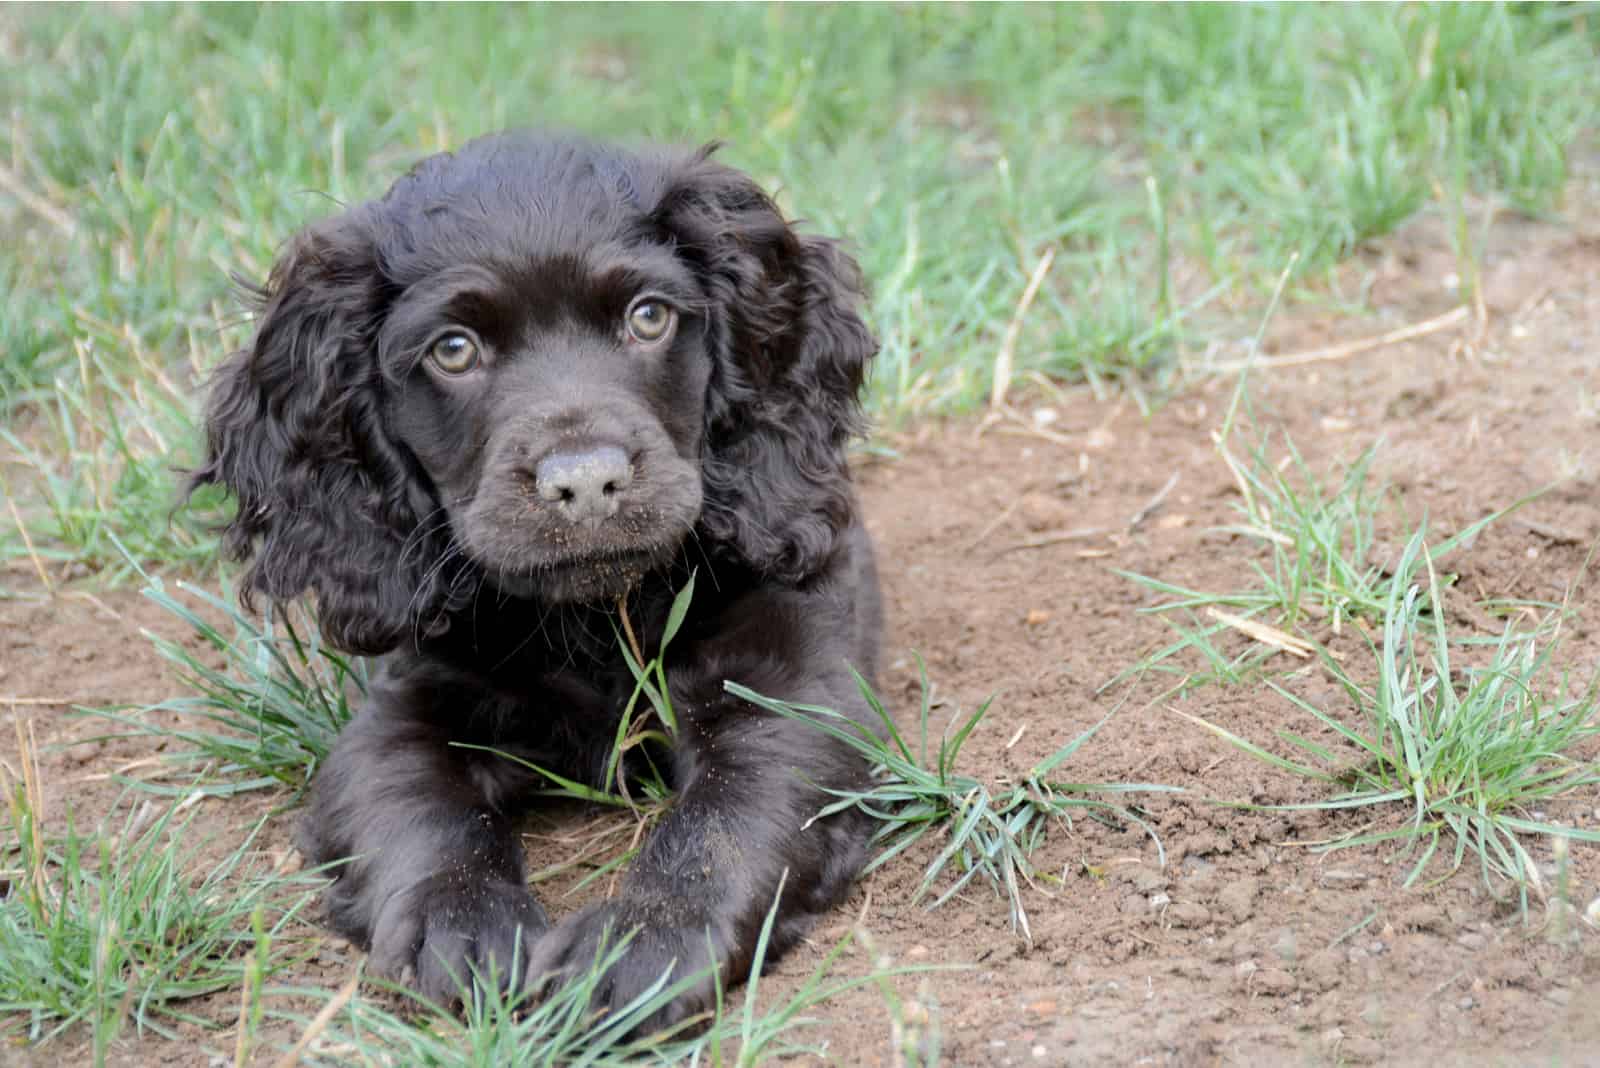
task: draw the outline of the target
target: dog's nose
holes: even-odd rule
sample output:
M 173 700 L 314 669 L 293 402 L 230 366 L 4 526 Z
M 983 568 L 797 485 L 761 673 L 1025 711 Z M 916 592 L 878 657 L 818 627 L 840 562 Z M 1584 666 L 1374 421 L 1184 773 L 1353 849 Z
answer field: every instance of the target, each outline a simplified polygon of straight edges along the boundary
M 603 445 L 576 450 L 552 452 L 539 461 L 535 469 L 535 485 L 541 499 L 552 503 L 563 516 L 573 522 L 602 520 L 614 515 L 618 510 L 620 494 L 631 484 L 634 472 L 627 454 L 617 446 Z

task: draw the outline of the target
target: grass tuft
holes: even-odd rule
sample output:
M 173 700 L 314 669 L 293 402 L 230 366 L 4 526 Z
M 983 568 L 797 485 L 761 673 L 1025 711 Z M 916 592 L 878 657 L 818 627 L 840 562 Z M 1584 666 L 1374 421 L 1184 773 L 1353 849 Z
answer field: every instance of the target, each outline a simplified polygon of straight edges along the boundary
M 1255 758 L 1337 789 L 1330 800 L 1283 807 L 1318 810 L 1371 810 L 1375 821 L 1396 822 L 1385 812 L 1410 810 L 1399 826 L 1350 834 L 1325 843 L 1332 850 L 1389 841 L 1403 843 L 1402 855 L 1416 855 L 1405 881 L 1410 886 L 1422 876 L 1442 845 L 1446 847 L 1449 873 L 1458 870 L 1470 853 L 1491 890 L 1512 881 L 1525 913 L 1530 890 L 1543 897 L 1543 879 L 1526 843 L 1529 836 L 1600 842 L 1600 832 L 1559 826 L 1533 814 L 1547 803 L 1600 786 L 1600 766 L 1572 754 L 1580 744 L 1600 734 L 1596 717 L 1600 677 L 1574 690 L 1567 675 L 1557 676 L 1552 658 L 1559 645 L 1553 625 L 1529 634 L 1507 627 L 1484 666 L 1452 662 L 1454 644 L 1445 632 L 1440 580 L 1420 528 L 1404 549 L 1385 603 L 1381 647 L 1371 644 L 1376 682 L 1365 686 L 1340 661 L 1322 651 L 1322 665 L 1342 688 L 1351 708 L 1337 711 L 1314 705 L 1274 681 L 1271 687 L 1345 743 L 1335 748 L 1287 731 L 1279 734 L 1298 759 L 1283 758 L 1202 718 L 1179 712 Z
M 987 783 L 956 771 L 960 750 L 988 713 L 991 703 L 986 701 L 951 732 L 941 734 L 931 760 L 928 747 L 930 693 L 924 671 L 919 719 L 920 743 L 916 753 L 868 685 L 858 677 L 862 693 L 884 727 L 883 737 L 830 709 L 775 700 L 730 681 L 724 685 L 730 693 L 777 714 L 805 721 L 856 750 L 873 764 L 875 783 L 861 791 L 827 790 L 836 797 L 812 819 L 854 808 L 868 814 L 878 825 L 872 840 L 883 848 L 864 870 L 865 875 L 899 856 L 932 831 L 944 833 L 948 841 L 928 865 L 911 901 L 921 902 L 945 873 L 955 867 L 961 872 L 928 907 L 942 906 L 979 874 L 1007 898 L 1013 929 L 1032 942 L 1022 886 L 1058 880 L 1035 866 L 1030 858 L 1056 820 L 1070 825 L 1074 813 L 1123 820 L 1142 826 L 1161 852 L 1161 844 L 1151 828 L 1130 809 L 1106 800 L 1103 795 L 1176 790 L 1155 784 L 1071 782 L 1052 778 L 1059 768 L 1110 719 L 1109 715 L 1043 760 L 1014 784 Z
M 201 646 L 199 653 L 187 644 L 146 633 L 160 655 L 175 667 L 186 694 L 135 710 L 101 710 L 94 713 L 140 734 L 169 740 L 163 757 L 183 786 L 141 781 L 132 784 L 153 791 L 225 795 L 280 785 L 298 791 L 307 783 L 366 690 L 367 663 L 326 648 L 314 623 L 303 608 L 269 609 L 259 621 L 244 611 L 226 586 L 219 595 L 180 581 L 175 584 L 183 599 L 169 592 L 161 579 L 146 575 L 145 596 L 188 625 Z M 204 785 L 191 784 L 198 775 Z
M 189 800 L 160 807 L 148 799 L 131 809 L 121 823 L 85 833 L 70 818 L 58 837 L 48 835 L 25 791 L 19 788 L 8 798 L 9 831 L 0 865 L 13 870 L 0 914 L 0 1027 L 10 1041 L 43 1042 L 80 1023 L 89 1027 L 98 1063 L 125 1024 L 175 1040 L 178 1022 L 214 1026 L 184 1011 L 184 1001 L 239 985 L 247 970 L 261 978 L 278 973 L 293 961 L 282 944 L 258 953 L 263 941 L 286 928 L 312 896 L 304 877 L 285 877 L 263 870 L 255 842 L 264 824 L 257 822 L 240 843 L 217 859 L 201 856 L 208 842 L 192 833 Z
M 1399 575 L 1377 538 L 1379 512 L 1392 503 L 1387 488 L 1371 484 L 1370 470 L 1379 446 L 1370 446 L 1333 478 L 1319 477 L 1286 435 L 1283 440 L 1285 456 L 1275 464 L 1268 453 L 1271 438 L 1264 436 L 1244 463 L 1231 449 L 1226 434 L 1218 434 L 1215 444 L 1239 491 L 1240 522 L 1219 529 L 1259 545 L 1266 559 L 1249 561 L 1250 584 L 1241 590 L 1196 590 L 1135 572 L 1116 570 L 1118 574 L 1165 599 L 1139 611 L 1161 616 L 1179 637 L 1103 685 L 1102 691 L 1128 678 L 1154 670 L 1182 675 L 1176 691 L 1211 682 L 1233 685 L 1253 676 L 1269 658 L 1284 649 L 1305 658 L 1315 644 L 1303 635 L 1311 624 L 1340 636 L 1352 620 L 1362 626 L 1379 626 L 1387 616 Z M 1441 560 L 1472 543 L 1485 528 L 1541 496 L 1541 489 L 1475 521 L 1432 547 L 1430 560 Z M 1242 652 L 1228 657 L 1212 638 L 1233 628 L 1258 639 Z M 1187 650 L 1199 654 L 1206 666 L 1201 672 L 1167 663 Z M 1243 377 L 1236 396 L 1243 396 Z

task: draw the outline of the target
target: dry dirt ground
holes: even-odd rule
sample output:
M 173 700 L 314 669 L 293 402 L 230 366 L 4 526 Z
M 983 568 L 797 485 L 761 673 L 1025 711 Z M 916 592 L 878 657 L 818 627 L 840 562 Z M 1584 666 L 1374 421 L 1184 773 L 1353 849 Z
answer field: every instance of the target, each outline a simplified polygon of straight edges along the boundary
M 1152 704 L 1171 676 L 1097 695 L 1097 687 L 1171 638 L 1161 621 L 1137 612 L 1154 598 L 1113 570 L 1136 571 L 1197 588 L 1240 589 L 1259 549 L 1215 528 L 1235 520 L 1236 486 L 1211 443 L 1234 381 L 1216 378 L 1145 414 L 1080 392 L 1029 396 L 1021 411 L 1053 410 L 1045 435 L 1011 424 L 947 423 L 883 439 L 898 455 L 863 462 L 858 477 L 882 555 L 893 655 L 879 688 L 908 724 L 916 706 L 915 650 L 936 684 L 939 722 L 994 695 L 994 711 L 965 748 L 963 771 L 997 782 L 1015 776 L 1126 701 L 1059 774 L 1074 781 L 1153 781 L 1188 791 L 1139 801 L 1165 847 L 1165 866 L 1142 831 L 1085 820 L 1054 828 L 1036 860 L 1060 885 L 1024 892 L 1034 932 L 1031 946 L 1012 932 L 1004 900 L 975 883 L 935 913 L 909 902 L 933 845 L 865 879 L 844 908 L 774 970 L 766 997 L 789 990 L 851 926 L 869 930 L 878 955 L 899 964 L 970 966 L 897 979 L 911 1021 L 932 1019 L 946 1064 L 1600 1064 L 1600 933 L 1579 923 L 1557 939 L 1537 904 L 1529 924 L 1486 891 L 1473 868 L 1422 890 L 1401 888 L 1407 865 L 1381 846 L 1323 854 L 1309 845 L 1359 825 L 1324 813 L 1248 812 L 1211 803 L 1315 801 L 1316 787 L 1247 758 L 1173 713 L 1180 708 L 1266 744 L 1280 727 L 1306 731 L 1305 717 L 1263 686 L 1211 687 Z M 1381 438 L 1375 473 L 1398 491 L 1387 546 L 1424 513 L 1441 535 L 1554 481 L 1560 486 L 1488 530 L 1452 565 L 1471 596 L 1572 602 L 1582 615 L 1568 631 L 1564 659 L 1585 673 L 1597 663 L 1600 581 L 1577 582 L 1600 526 L 1600 236 L 1522 223 L 1499 226 L 1484 262 L 1489 332 L 1469 348 L 1457 328 L 1347 357 L 1259 374 L 1251 384 L 1257 427 L 1286 429 L 1315 468 L 1350 458 Z M 126 590 L 0 603 L 0 694 L 62 701 L 0 708 L 0 717 L 32 716 L 44 743 L 62 743 L 102 729 L 67 715 L 65 705 L 157 700 L 174 688 L 139 628 L 178 636 L 179 626 Z M 1398 234 L 1351 267 L 1370 281 L 1376 318 L 1300 315 L 1269 332 L 1273 352 L 1305 350 L 1423 320 L 1454 307 L 1448 243 L 1421 224 Z M 117 741 L 45 751 L 47 813 L 103 808 L 115 794 L 106 776 L 151 756 L 147 743 Z M 870 987 L 833 1004 L 811 1036 L 841 1065 L 895 1065 L 884 998 Z M 213 1050 L 231 1058 L 235 997 L 199 1009 L 223 1027 L 184 1046 L 125 1035 L 111 1060 L 132 1065 L 207 1063 Z M 199 819 L 225 839 L 240 832 L 269 801 L 205 801 Z M 357 955 L 329 941 L 295 978 L 331 988 L 344 981 Z M 1570 890 L 1580 908 L 1600 894 L 1600 849 L 1574 846 Z M 1587 795 L 1542 813 L 1575 826 L 1600 828 L 1600 797 Z M 1291 680 L 1298 693 L 1340 711 L 1340 691 L 1313 666 Z M 23 1063 L 68 1064 L 87 1049 L 72 1037 L 42 1051 L 0 1050 Z M 1063 527 L 1100 533 L 1026 549 L 1028 538 Z M 1493 634 L 1499 623 L 1467 607 L 1451 623 Z M 562 845 L 530 838 L 536 867 L 558 859 Z M 1129 521 L 1176 475 L 1170 493 L 1133 528 Z M 844 975 L 869 965 L 859 948 L 839 962 Z M 0 756 L 15 758 L 12 728 L 3 723 Z M 581 903 L 545 892 L 556 912 Z M 1551 861 L 1548 842 L 1531 843 L 1536 858 Z M 268 848 L 286 842 L 281 817 Z

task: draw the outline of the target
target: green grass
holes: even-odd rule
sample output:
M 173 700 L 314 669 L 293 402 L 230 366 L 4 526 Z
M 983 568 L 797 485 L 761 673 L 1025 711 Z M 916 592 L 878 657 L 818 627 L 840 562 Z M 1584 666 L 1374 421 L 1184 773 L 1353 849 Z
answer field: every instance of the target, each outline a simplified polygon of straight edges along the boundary
M 767 913 L 740 1005 L 729 1005 L 719 980 L 714 1008 L 705 1018 L 694 1019 L 662 1032 L 630 1037 L 629 1031 L 701 976 L 692 974 L 671 982 L 665 976 L 630 1003 L 602 1017 L 589 1013 L 590 998 L 607 970 L 626 951 L 627 935 L 601 947 L 591 968 L 543 1000 L 499 992 L 495 983 L 478 995 L 465 994 L 463 1016 L 413 1002 L 401 1012 L 370 998 L 355 998 L 342 1006 L 301 1059 L 314 1065 L 383 1064 L 427 1065 L 436 1068 L 496 1068 L 504 1064 L 612 1066 L 662 1064 L 747 1068 L 808 1053 L 820 1054 L 827 1046 L 816 1038 L 826 1019 L 811 1014 L 832 1000 L 859 988 L 877 985 L 892 999 L 895 977 L 937 970 L 926 966 L 892 966 L 874 962 L 852 978 L 833 975 L 840 958 L 852 948 L 850 934 L 837 942 L 791 994 L 770 1004 L 763 997 L 763 972 L 776 909 Z M 328 991 L 282 988 L 265 990 L 264 1001 L 290 995 L 326 1006 L 334 1000 Z M 298 1034 L 312 1026 L 307 1014 L 275 1012 L 268 1007 L 263 1016 L 289 1023 Z
M 287 944 L 270 947 L 271 936 L 287 927 L 313 895 L 306 878 L 274 875 L 255 846 L 261 823 L 216 858 L 201 863 L 200 849 L 209 843 L 193 832 L 194 813 L 182 802 L 159 805 L 149 800 L 130 808 L 122 820 L 87 832 L 67 816 L 64 827 L 52 831 L 40 821 L 36 802 L 19 784 L 7 798 L 9 823 L 0 861 L 8 886 L 0 912 L 0 1032 L 7 1041 L 41 1042 L 80 1024 L 88 1029 L 98 1065 L 112 1042 L 125 1028 L 175 1038 L 178 1023 L 209 1023 L 186 1010 L 186 1001 L 239 986 L 247 972 L 269 978 L 295 962 Z
M 289 610 L 269 609 L 259 619 L 243 609 L 226 585 L 219 595 L 179 580 L 174 594 L 159 577 L 146 576 L 145 596 L 188 626 L 200 649 L 147 633 L 157 653 L 171 665 L 184 693 L 152 705 L 93 712 L 132 734 L 163 738 L 163 773 L 157 778 L 129 783 L 150 791 L 228 795 L 265 787 L 284 786 L 297 792 L 307 783 L 366 690 L 366 662 L 328 649 L 302 606 Z
M 858 791 L 827 790 L 837 799 L 820 809 L 815 819 L 852 808 L 867 813 L 877 824 L 872 841 L 882 849 L 863 869 L 865 875 L 895 859 L 931 833 L 945 842 L 926 867 L 911 903 L 923 901 L 943 877 L 954 875 L 928 908 L 943 906 L 980 874 L 1007 902 L 1014 931 L 1032 943 L 1023 887 L 1060 881 L 1034 864 L 1032 857 L 1055 822 L 1070 826 L 1074 814 L 1133 823 L 1145 829 L 1163 856 L 1160 840 L 1132 809 L 1109 800 L 1106 795 L 1170 791 L 1174 788 L 1152 784 L 1063 781 L 1053 776 L 1109 720 L 1110 716 L 1070 740 L 1013 783 L 986 782 L 955 770 L 962 748 L 989 712 L 990 701 L 938 735 L 935 752 L 929 752 L 930 691 L 924 674 L 916 750 L 863 679 L 860 690 L 883 727 L 882 737 L 831 709 L 774 700 L 729 680 L 727 691 L 779 715 L 807 722 L 854 749 L 872 763 L 874 783 Z
M 1379 540 L 1381 512 L 1398 513 L 1397 504 L 1383 487 L 1373 487 L 1368 476 L 1379 447 L 1371 446 L 1329 478 L 1310 467 L 1289 438 L 1283 438 L 1283 461 L 1273 464 L 1269 452 L 1270 438 L 1264 437 L 1246 464 L 1235 457 L 1224 439 L 1217 446 L 1240 491 L 1240 522 L 1218 529 L 1244 538 L 1266 557 L 1246 562 L 1247 579 L 1235 590 L 1197 590 L 1134 572 L 1116 572 L 1164 599 L 1139 611 L 1160 616 L 1179 634 L 1175 642 L 1151 654 L 1112 682 L 1151 670 L 1188 674 L 1188 667 L 1166 662 L 1186 650 L 1200 654 L 1208 670 L 1184 679 L 1185 689 L 1199 681 L 1239 682 L 1273 654 L 1273 647 L 1260 644 L 1233 658 L 1225 657 L 1211 639 L 1232 625 L 1218 618 L 1218 609 L 1234 618 L 1265 621 L 1297 640 L 1312 632 L 1339 636 L 1351 621 L 1375 626 L 1385 621 L 1397 578 L 1393 562 Z M 1432 559 L 1441 561 L 1469 544 L 1490 525 L 1539 496 L 1536 492 L 1473 522 L 1432 547 Z
M 1380 515 L 1391 502 L 1388 491 L 1369 482 L 1376 446 L 1367 449 L 1332 478 L 1318 476 L 1286 436 L 1282 462 L 1272 463 L 1266 435 L 1243 462 L 1230 447 L 1241 415 L 1249 419 L 1248 371 L 1241 375 L 1214 443 L 1238 490 L 1240 522 L 1222 529 L 1257 547 L 1258 557 L 1245 562 L 1251 580 L 1231 591 L 1199 591 L 1141 574 L 1118 572 L 1164 600 L 1140 611 L 1161 616 L 1179 636 L 1107 682 L 1101 692 L 1154 671 L 1176 675 L 1180 680 L 1150 701 L 1153 705 L 1208 684 L 1263 684 L 1295 705 L 1332 737 L 1322 740 L 1281 729 L 1275 749 L 1175 707 L 1171 710 L 1267 764 L 1326 785 L 1333 797 L 1287 808 L 1368 813 L 1364 828 L 1323 843 L 1330 849 L 1395 842 L 1414 860 L 1404 883 L 1416 883 L 1444 845 L 1447 876 L 1472 857 L 1491 891 L 1511 883 L 1526 915 L 1529 893 L 1547 893 L 1526 841 L 1532 837 L 1600 842 L 1600 832 L 1566 829 L 1533 815 L 1542 805 L 1600 785 L 1600 766 L 1579 755 L 1600 730 L 1600 676 L 1575 690 L 1557 667 L 1560 628 L 1569 617 L 1568 606 L 1514 605 L 1521 610 L 1548 608 L 1545 620 L 1531 629 L 1510 620 L 1496 640 L 1463 630 L 1447 631 L 1443 595 L 1455 578 L 1438 574 L 1434 563 L 1470 546 L 1486 527 L 1542 494 L 1538 490 L 1430 545 L 1424 520 L 1396 556 L 1380 549 Z M 1273 671 L 1272 662 L 1285 652 L 1309 660 L 1339 683 L 1349 707 L 1316 706 L 1293 692 L 1305 670 Z M 1372 662 L 1328 648 L 1348 630 L 1358 635 Z M 1214 639 L 1224 631 L 1241 631 L 1252 640 L 1230 657 Z M 1489 601 L 1489 611 L 1513 606 Z
M 1328 473 L 1318 473 L 1284 432 L 1281 459 L 1273 462 L 1273 434 L 1260 431 L 1245 460 L 1236 453 L 1233 441 L 1253 417 L 1247 366 L 1240 374 L 1221 425 L 1213 435 L 1214 448 L 1237 489 L 1239 522 L 1218 528 L 1217 532 L 1239 536 L 1259 552 L 1244 568 L 1248 576 L 1237 589 L 1197 590 L 1136 572 L 1115 572 L 1162 599 L 1139 610 L 1159 617 L 1178 635 L 1175 641 L 1156 650 L 1100 686 L 1100 692 L 1153 671 L 1180 677 L 1169 694 L 1212 683 L 1233 685 L 1258 677 L 1263 666 L 1281 650 L 1308 657 L 1319 632 L 1339 637 L 1349 622 L 1368 627 L 1386 621 L 1400 574 L 1380 539 L 1385 512 L 1391 526 L 1399 516 L 1399 502 L 1386 486 L 1372 483 L 1371 469 L 1380 449 L 1377 442 Z M 1470 544 L 1490 525 L 1541 496 L 1543 488 L 1473 522 L 1432 546 L 1430 560 L 1442 560 Z M 1217 634 L 1264 625 L 1275 633 L 1229 657 L 1214 640 Z M 1257 349 L 1276 301 L 1258 328 L 1252 351 Z M 1202 660 L 1201 670 L 1194 670 L 1193 655 Z
M 415 158 L 504 125 L 554 123 L 625 139 L 726 140 L 727 158 L 774 186 L 786 208 L 852 240 L 875 287 L 871 317 L 884 342 L 870 403 L 885 421 L 973 407 L 988 396 L 996 358 L 1028 277 L 1048 251 L 1055 262 L 1018 327 L 1014 373 L 1137 384 L 1172 367 L 1179 350 L 1226 338 L 1294 254 L 1292 295 L 1317 297 L 1323 269 L 1419 211 L 1450 215 L 1468 194 L 1525 210 L 1561 212 L 1570 146 L 1598 115 L 1600 45 L 1574 5 L 1395 7 L 764 6 L 630 7 L 626 13 L 578 5 L 534 8 L 149 6 L 114 9 L 6 8 L 0 91 L 19 117 L 0 131 L 0 235 L 16 253 L 0 274 L 0 404 L 10 425 L 0 488 L 21 510 L 43 564 L 128 572 L 112 532 L 146 565 L 200 562 L 213 547 L 214 496 L 169 523 L 174 468 L 195 460 L 197 382 L 249 329 L 228 287 L 231 271 L 259 280 L 287 235 L 311 218 L 380 192 Z M 0 534 L 0 559 L 27 552 L 19 533 Z
M 1332 735 L 1332 746 L 1293 732 L 1280 731 L 1280 741 L 1294 756 L 1288 758 L 1194 715 L 1178 713 L 1266 763 L 1327 785 L 1334 793 L 1330 799 L 1286 808 L 1362 811 L 1378 829 L 1353 832 L 1324 844 L 1330 849 L 1398 842 L 1403 856 L 1414 857 L 1405 881 L 1409 886 L 1423 876 L 1442 847 L 1446 873 L 1457 871 L 1470 856 L 1491 891 L 1512 883 L 1525 913 L 1530 891 L 1545 897 L 1544 881 L 1526 843 L 1537 838 L 1600 842 L 1600 832 L 1554 825 L 1533 813 L 1558 798 L 1587 795 L 1600 785 L 1600 766 L 1573 753 L 1600 734 L 1600 675 L 1577 687 L 1557 666 L 1558 626 L 1552 621 L 1527 634 L 1508 625 L 1484 664 L 1462 663 L 1445 628 L 1439 578 L 1421 528 L 1408 541 L 1388 588 L 1380 644 L 1368 644 L 1374 663 L 1356 670 L 1320 649 L 1322 664 L 1347 697 L 1343 708 L 1313 704 L 1276 681 L 1272 688 Z

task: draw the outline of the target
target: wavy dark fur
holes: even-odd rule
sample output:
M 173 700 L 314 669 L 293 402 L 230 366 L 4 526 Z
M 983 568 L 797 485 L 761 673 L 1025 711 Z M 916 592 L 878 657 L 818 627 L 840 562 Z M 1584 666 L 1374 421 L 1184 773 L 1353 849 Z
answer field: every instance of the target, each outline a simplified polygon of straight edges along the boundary
M 851 487 L 844 449 L 863 426 L 857 397 L 876 343 L 860 317 L 861 274 L 834 240 L 798 232 L 751 179 L 702 152 L 630 152 L 569 137 L 507 133 L 422 162 L 384 197 L 308 227 L 291 242 L 259 293 L 256 337 L 219 369 L 206 413 L 208 454 L 189 485 L 222 484 L 239 500 L 224 546 L 249 565 L 247 591 L 281 602 L 311 591 L 332 645 L 383 658 L 370 698 L 316 776 L 300 842 L 312 863 L 343 862 L 328 897 L 332 925 L 371 949 L 374 965 L 446 1001 L 469 971 L 493 964 L 508 983 L 546 983 L 587 962 L 608 925 L 639 933 L 596 997 L 603 1006 L 623 1004 L 668 969 L 690 970 L 713 961 L 736 979 L 748 965 L 762 919 L 787 871 L 776 941 L 779 951 L 844 894 L 862 861 L 868 828 L 852 813 L 809 824 L 831 788 L 863 783 L 867 770 L 852 752 L 805 725 L 766 715 L 725 695 L 724 679 L 871 721 L 848 669 L 874 672 L 881 621 L 873 560 Z M 614 640 L 619 595 L 648 646 L 659 638 L 673 590 L 694 571 L 697 595 L 668 667 L 682 732 L 662 761 L 679 797 L 646 843 L 619 896 L 552 925 L 527 888 L 515 817 L 542 783 L 519 764 L 450 743 L 487 744 L 598 785 L 631 679 Z M 542 456 L 628 455 L 627 479 L 604 487 L 615 516 L 581 522 L 559 516 Z M 625 307 L 658 293 L 676 314 L 670 339 L 646 346 L 620 326 Z M 482 360 L 467 373 L 443 374 L 429 347 L 445 328 L 469 330 Z M 668 1023 L 706 1008 L 713 987 L 700 982 L 647 1024 Z

